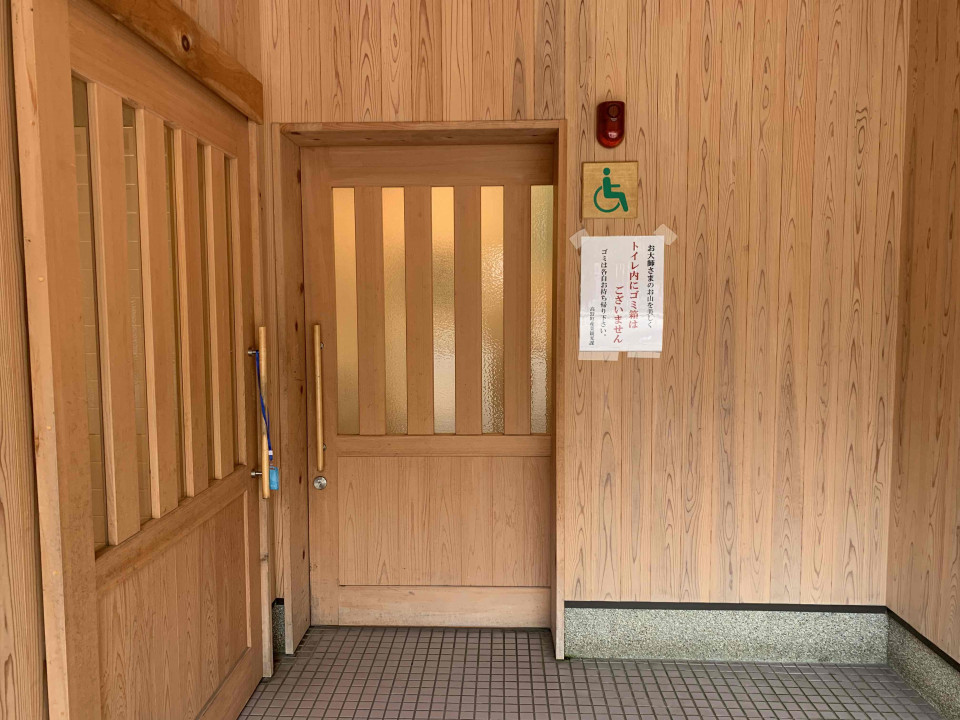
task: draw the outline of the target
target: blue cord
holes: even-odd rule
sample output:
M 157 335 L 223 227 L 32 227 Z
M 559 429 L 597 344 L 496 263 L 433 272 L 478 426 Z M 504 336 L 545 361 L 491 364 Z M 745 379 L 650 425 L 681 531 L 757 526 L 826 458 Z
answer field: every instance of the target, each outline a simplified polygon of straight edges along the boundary
M 254 350 L 257 375 L 257 383 L 261 414 L 264 421 L 268 445 L 268 453 L 269 461 L 272 463 L 274 455 L 273 452 L 270 431 L 270 425 L 269 416 L 266 407 L 262 387 L 259 357 L 259 350 Z

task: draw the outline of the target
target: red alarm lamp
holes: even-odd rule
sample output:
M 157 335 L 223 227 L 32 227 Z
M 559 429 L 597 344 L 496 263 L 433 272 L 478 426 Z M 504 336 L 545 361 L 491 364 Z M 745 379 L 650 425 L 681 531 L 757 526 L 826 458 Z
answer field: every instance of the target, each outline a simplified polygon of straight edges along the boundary
M 624 136 L 625 118 L 625 104 L 621 101 L 607 101 L 599 104 L 597 108 L 597 141 L 606 148 L 614 148 L 622 142 Z

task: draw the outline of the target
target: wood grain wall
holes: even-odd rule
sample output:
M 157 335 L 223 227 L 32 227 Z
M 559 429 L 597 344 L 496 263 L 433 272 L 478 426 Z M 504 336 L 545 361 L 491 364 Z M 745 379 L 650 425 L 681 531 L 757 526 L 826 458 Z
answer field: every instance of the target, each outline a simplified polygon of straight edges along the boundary
M 563 412 L 567 441 L 566 599 L 881 604 L 885 598 L 894 333 L 906 50 L 906 10 L 902 0 L 689 0 L 684 2 L 572 0 L 566 4 L 566 108 L 572 131 L 568 230 L 580 228 L 576 169 L 583 160 L 639 159 L 641 191 L 638 220 L 588 223 L 590 233 L 649 233 L 665 222 L 680 238 L 667 252 L 665 347 L 661 359 L 576 363 L 576 348 L 568 343 L 569 397 Z M 624 146 L 605 152 L 593 140 L 594 105 L 603 99 L 626 99 L 628 130 Z M 565 299 L 571 324 L 575 319 L 577 285 L 573 282 Z M 576 276 L 576 256 L 568 254 L 568 273 Z
M 45 672 L 41 600 L 41 585 L 32 417 L 27 339 L 22 226 L 21 220 L 13 77 L 10 2 L 0 6 L 0 363 L 4 376 L 0 386 L 0 489 L 0 657 L 5 679 L 0 685 L 0 719 L 23 718 L 36 719 L 46 716 Z
M 956 223 L 960 202 L 957 173 L 960 168 L 960 20 L 957 6 L 912 0 L 910 29 L 909 96 L 906 118 L 907 145 L 905 175 L 908 183 L 904 197 L 896 419 L 890 527 L 890 565 L 887 602 L 892 609 L 954 658 L 960 661 L 960 317 L 960 259 Z
M 567 404 L 558 410 L 565 438 L 565 595 L 569 600 L 646 600 L 881 604 L 885 601 L 896 307 L 908 11 L 905 0 L 334 0 L 284 0 L 264 6 L 262 76 L 270 121 L 355 121 L 567 118 L 569 127 L 567 235 L 579 229 L 579 163 L 590 160 L 638 159 L 641 168 L 640 213 L 636 221 L 595 221 L 585 225 L 590 233 L 651 232 L 664 222 L 680 235 L 667 258 L 667 326 L 662 359 L 578 363 L 574 339 L 578 282 L 567 284 Z M 607 98 L 627 101 L 627 140 L 606 152 L 593 140 L 595 104 Z M 569 252 L 568 276 L 578 277 L 577 255 Z

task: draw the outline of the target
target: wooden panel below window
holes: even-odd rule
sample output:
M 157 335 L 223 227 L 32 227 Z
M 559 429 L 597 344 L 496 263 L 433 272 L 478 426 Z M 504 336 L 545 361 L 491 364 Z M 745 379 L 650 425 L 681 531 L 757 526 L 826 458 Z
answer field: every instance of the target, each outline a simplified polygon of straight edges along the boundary
M 550 581 L 552 482 L 548 457 L 340 457 L 339 466 L 340 583 L 344 585 L 452 585 L 520 587 L 547 586 Z
M 172 543 L 158 543 L 138 567 L 114 578 L 104 577 L 98 584 L 97 602 L 100 633 L 101 700 L 104 718 L 151 717 L 196 717 L 212 697 L 227 692 L 224 683 L 236 682 L 236 675 L 254 682 L 261 670 L 258 635 L 249 633 L 248 621 L 252 582 L 250 540 L 246 531 L 257 504 L 249 499 L 254 486 L 248 483 L 246 490 L 216 509 L 221 501 L 211 494 L 192 501 L 209 505 L 209 516 L 201 523 L 184 529 Z M 157 522 L 176 524 L 177 511 Z
M 341 625 L 448 627 L 526 627 L 543 628 L 549 626 L 550 587 L 434 587 L 412 586 L 347 586 L 340 589 L 339 621 Z

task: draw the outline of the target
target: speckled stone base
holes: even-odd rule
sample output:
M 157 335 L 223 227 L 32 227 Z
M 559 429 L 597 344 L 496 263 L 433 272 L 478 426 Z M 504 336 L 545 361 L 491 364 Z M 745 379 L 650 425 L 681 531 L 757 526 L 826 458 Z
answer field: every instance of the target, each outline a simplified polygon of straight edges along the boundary
M 942 716 L 946 720 L 960 720 L 960 672 L 944 660 L 916 637 L 894 617 L 890 615 L 889 622 L 888 647 L 888 664 L 920 693 Z
M 885 613 L 844 613 L 732 610 L 619 609 L 605 608 L 566 608 L 565 613 L 565 649 L 569 657 L 669 660 L 868 664 L 885 664 L 887 659 L 888 620 Z
M 272 618 L 273 646 L 275 654 L 285 654 L 285 616 L 284 614 L 285 608 L 283 603 L 278 601 L 272 605 Z

